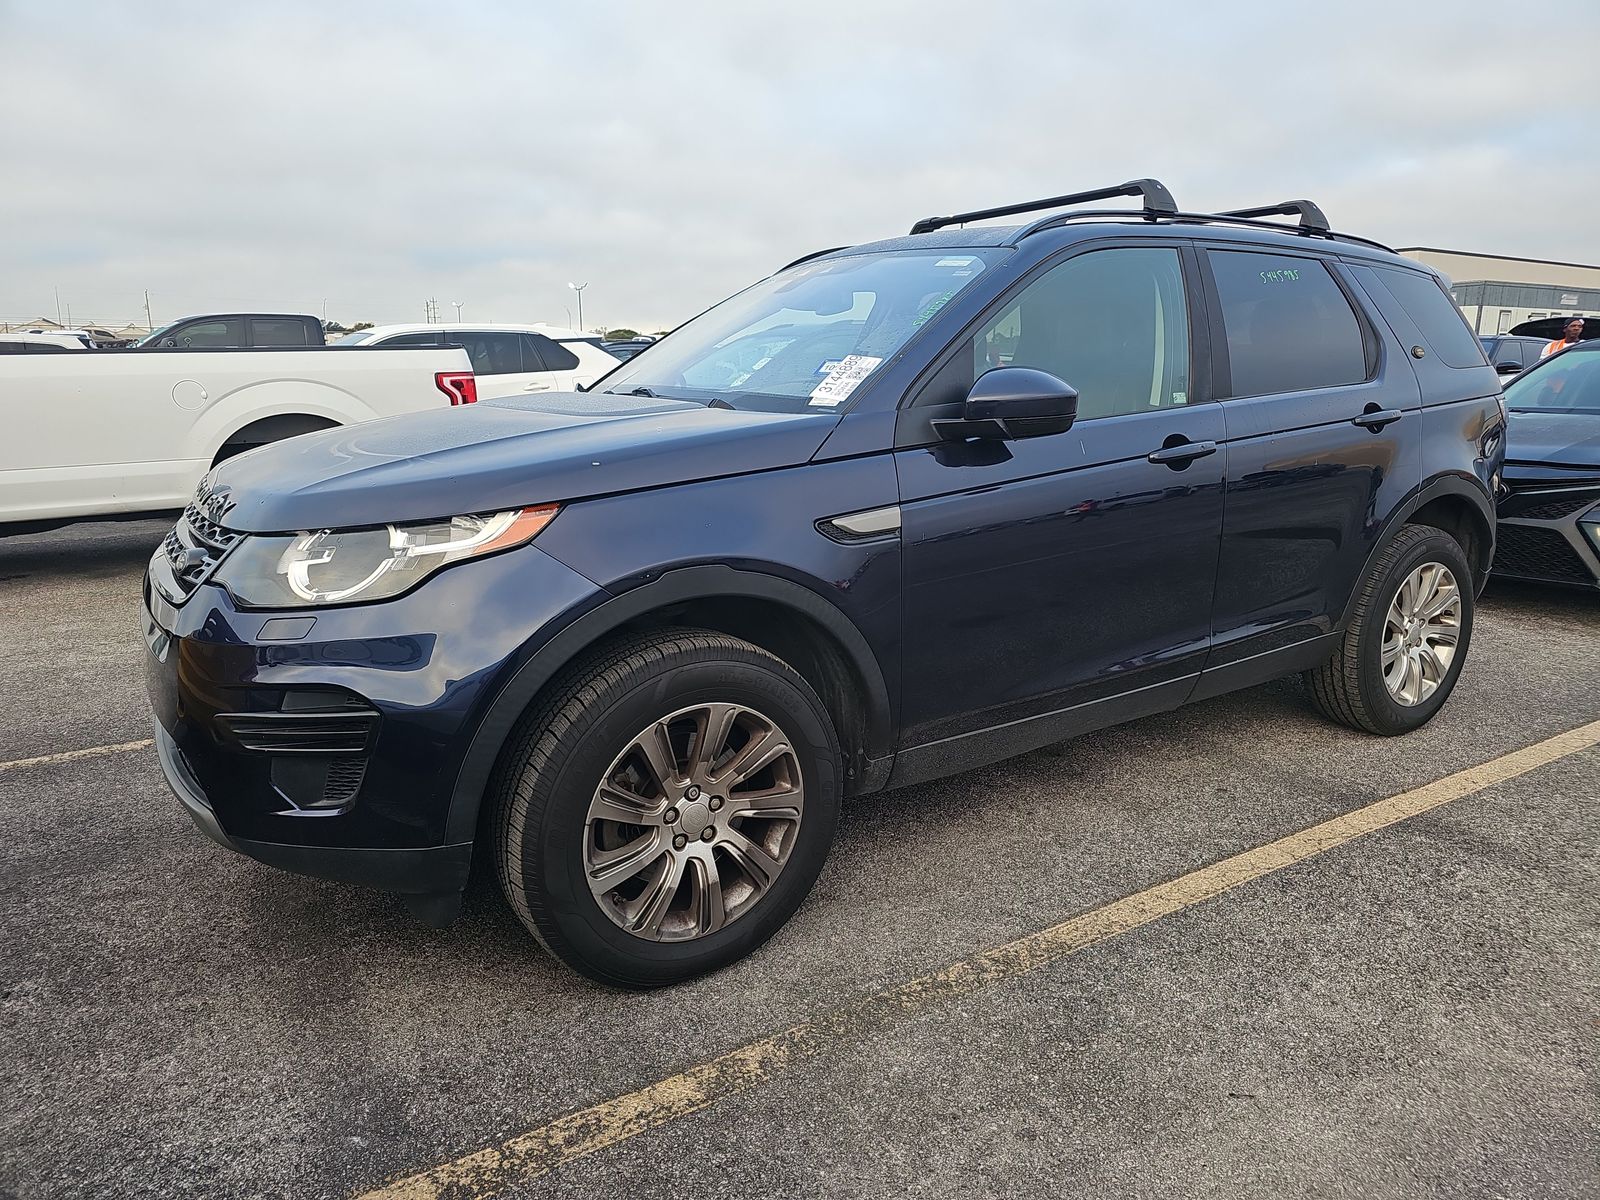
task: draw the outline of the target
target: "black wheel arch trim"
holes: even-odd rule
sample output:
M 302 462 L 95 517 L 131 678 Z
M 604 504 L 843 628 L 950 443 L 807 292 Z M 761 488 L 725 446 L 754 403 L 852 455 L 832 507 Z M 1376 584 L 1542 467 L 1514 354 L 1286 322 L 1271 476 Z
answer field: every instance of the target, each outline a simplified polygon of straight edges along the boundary
M 520 666 L 491 702 L 472 737 L 452 791 L 446 825 L 446 842 L 468 841 L 475 837 L 480 806 L 491 774 L 510 733 L 538 692 L 581 653 L 630 621 L 667 606 L 693 599 L 740 597 L 772 601 L 792 609 L 823 627 L 841 646 L 865 685 L 862 701 L 867 723 L 863 748 L 869 781 L 885 779 L 892 756 L 893 725 L 889 695 L 883 672 L 865 637 L 841 610 L 802 585 L 767 573 L 736 569 L 721 563 L 668 570 L 657 579 L 608 599 L 573 619 Z M 873 789 L 859 785 L 852 792 Z
M 1365 560 L 1358 580 L 1365 578 L 1376 558 L 1415 513 L 1431 502 L 1446 497 L 1459 497 L 1466 501 L 1470 510 L 1477 515 L 1481 533 L 1489 539 L 1482 569 L 1474 564 L 1474 593 L 1481 592 L 1489 577 L 1488 564 L 1492 563 L 1496 522 L 1493 500 L 1480 480 L 1467 472 L 1453 472 L 1435 477 L 1419 487 L 1391 512 Z M 1338 629 L 1346 628 L 1353 615 L 1360 592 L 1359 581 L 1339 620 Z

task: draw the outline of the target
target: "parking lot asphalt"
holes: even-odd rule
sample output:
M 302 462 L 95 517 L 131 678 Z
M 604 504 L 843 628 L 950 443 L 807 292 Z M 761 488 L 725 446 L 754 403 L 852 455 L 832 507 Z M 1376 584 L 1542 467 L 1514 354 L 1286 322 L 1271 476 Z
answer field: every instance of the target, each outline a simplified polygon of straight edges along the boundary
M 1600 719 L 1600 596 L 1494 585 L 1482 600 L 1470 658 L 1455 696 L 1431 725 L 1403 739 L 1373 739 L 1322 722 L 1287 680 L 1118 728 L 948 780 L 861 800 L 847 809 L 836 848 L 811 899 L 762 952 L 713 977 L 648 995 L 615 992 L 570 974 L 544 955 L 486 887 L 450 930 L 420 927 L 391 896 L 282 874 L 223 851 L 191 828 L 146 747 L 58 757 L 147 738 L 138 619 L 140 570 L 165 526 L 141 521 L 0 540 L 0 1192 L 6 1197 L 468 1195 L 547 1197 L 1058 1195 L 1578 1197 L 1599 1191 L 1600 747 L 1584 747 L 1036 966 L 904 1004 L 888 1018 L 863 1019 L 861 1000 L 1330 820 Z M 714 1059 L 808 1022 L 828 1032 L 809 1052 L 699 1107 L 677 1083 Z M 640 1093 L 654 1099 L 583 1152 L 548 1155 L 534 1170 L 507 1152 L 565 1115 Z M 505 1170 L 461 1170 L 450 1190 L 405 1180 L 489 1148 Z

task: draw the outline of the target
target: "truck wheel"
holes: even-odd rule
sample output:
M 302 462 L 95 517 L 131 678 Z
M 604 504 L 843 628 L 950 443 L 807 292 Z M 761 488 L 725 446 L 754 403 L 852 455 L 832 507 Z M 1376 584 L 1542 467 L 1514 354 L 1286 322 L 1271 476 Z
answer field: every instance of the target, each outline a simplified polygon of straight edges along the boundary
M 1470 644 L 1474 613 L 1471 568 L 1460 545 L 1450 534 L 1430 526 L 1405 526 L 1378 555 L 1362 585 L 1353 617 L 1333 657 L 1306 675 L 1313 703 L 1325 716 L 1357 729 L 1384 736 L 1406 733 L 1423 725 L 1440 710 L 1456 684 Z
M 841 756 L 828 712 L 806 681 L 779 659 L 749 643 L 711 631 L 665 630 L 609 646 L 578 666 L 521 720 L 491 782 L 493 848 L 503 890 L 514 911 L 545 947 L 573 968 L 601 982 L 628 987 L 664 986 L 725 966 L 761 946 L 798 909 L 821 869 L 835 830 L 842 783 Z

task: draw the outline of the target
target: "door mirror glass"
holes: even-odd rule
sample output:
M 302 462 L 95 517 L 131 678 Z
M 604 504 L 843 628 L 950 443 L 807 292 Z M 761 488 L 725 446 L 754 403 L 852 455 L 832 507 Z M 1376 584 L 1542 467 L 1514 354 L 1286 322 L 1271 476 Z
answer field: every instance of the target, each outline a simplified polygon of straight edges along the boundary
M 940 437 L 947 440 L 988 439 L 1010 440 L 1066 432 L 1078 416 L 1078 391 L 1069 384 L 1044 370 L 1024 367 L 999 367 L 985 373 L 975 381 L 966 399 L 960 420 L 935 420 L 933 424 Z

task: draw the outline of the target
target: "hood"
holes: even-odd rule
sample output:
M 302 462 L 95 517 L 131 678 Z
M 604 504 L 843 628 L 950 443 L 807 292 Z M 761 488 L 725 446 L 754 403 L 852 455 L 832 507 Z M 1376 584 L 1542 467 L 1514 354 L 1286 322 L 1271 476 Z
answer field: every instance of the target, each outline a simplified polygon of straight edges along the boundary
M 1509 420 L 1504 477 L 1509 484 L 1550 484 L 1600 481 L 1600 414 L 1576 412 L 1512 411 L 1508 414 Z
M 810 459 L 840 419 L 834 412 L 773 413 L 708 408 L 698 403 L 586 393 L 553 393 L 535 398 L 494 401 L 406 415 L 305 435 L 259 448 L 222 463 L 209 478 L 213 492 L 225 492 L 226 525 L 247 532 L 273 532 L 397 523 L 576 499 L 803 464 Z

